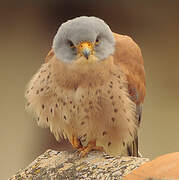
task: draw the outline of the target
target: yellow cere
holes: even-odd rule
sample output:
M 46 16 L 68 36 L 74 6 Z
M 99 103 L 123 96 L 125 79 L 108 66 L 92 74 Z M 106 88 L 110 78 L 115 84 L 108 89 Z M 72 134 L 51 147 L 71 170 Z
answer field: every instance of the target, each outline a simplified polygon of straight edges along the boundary
M 94 47 L 93 43 L 86 41 L 79 43 L 77 47 L 79 53 L 82 54 L 82 53 L 84 49 L 88 49 L 91 53 L 92 55 L 93 53 L 92 54 Z

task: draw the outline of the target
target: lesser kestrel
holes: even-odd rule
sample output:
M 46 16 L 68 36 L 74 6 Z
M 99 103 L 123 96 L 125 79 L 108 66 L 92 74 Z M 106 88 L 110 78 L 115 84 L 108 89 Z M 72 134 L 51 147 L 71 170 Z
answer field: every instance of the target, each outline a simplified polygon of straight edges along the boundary
M 145 75 L 142 56 L 140 49 L 134 41 L 128 36 L 113 33 L 105 22 L 99 18 L 82 16 L 68 21 L 62 24 L 58 30 L 54 38 L 52 48 L 46 58 L 45 62 L 33 77 L 28 85 L 25 96 L 27 100 L 27 109 L 33 111 L 37 117 L 38 125 L 48 127 L 57 139 L 67 138 L 73 146 L 79 150 L 83 156 L 92 150 L 103 150 L 108 154 L 113 156 L 120 155 L 127 155 L 138 156 L 138 129 L 142 112 L 141 108 L 145 95 Z

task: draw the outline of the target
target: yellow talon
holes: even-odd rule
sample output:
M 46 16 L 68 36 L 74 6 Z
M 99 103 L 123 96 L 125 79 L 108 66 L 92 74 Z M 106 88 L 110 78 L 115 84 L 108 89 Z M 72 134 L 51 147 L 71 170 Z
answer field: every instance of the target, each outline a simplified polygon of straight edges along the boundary
M 103 147 L 97 146 L 96 145 L 96 141 L 91 141 L 91 143 L 90 141 L 86 147 L 83 147 L 79 149 L 80 153 L 80 157 L 84 157 L 85 156 L 90 152 L 93 150 L 95 150 L 99 151 L 104 152 L 104 151 Z
M 82 146 L 80 140 L 75 136 L 72 136 L 72 140 L 71 145 L 72 143 L 73 148 L 80 149 L 78 148 L 82 148 Z

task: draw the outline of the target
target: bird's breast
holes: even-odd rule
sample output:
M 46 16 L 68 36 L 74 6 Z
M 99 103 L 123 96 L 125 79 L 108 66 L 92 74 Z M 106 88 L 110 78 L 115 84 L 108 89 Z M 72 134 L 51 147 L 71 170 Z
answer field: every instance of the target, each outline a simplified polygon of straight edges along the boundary
M 73 134 L 80 138 L 83 145 L 85 145 L 91 140 L 98 138 L 103 140 L 105 132 L 111 132 L 111 137 L 114 132 L 117 133 L 121 127 L 121 129 L 126 129 L 129 118 L 131 121 L 134 117 L 134 113 L 131 117 L 132 112 L 132 108 L 133 104 L 128 97 L 127 90 L 125 83 L 125 79 L 119 70 L 117 74 L 113 73 L 109 78 L 101 84 L 94 86 L 93 81 L 86 86 L 79 86 L 75 89 L 65 89 L 56 94 L 60 94 L 62 119 L 65 125 L 63 130 L 68 138 Z M 118 138 L 121 138 L 119 134 Z M 120 128 L 115 129 L 119 126 Z

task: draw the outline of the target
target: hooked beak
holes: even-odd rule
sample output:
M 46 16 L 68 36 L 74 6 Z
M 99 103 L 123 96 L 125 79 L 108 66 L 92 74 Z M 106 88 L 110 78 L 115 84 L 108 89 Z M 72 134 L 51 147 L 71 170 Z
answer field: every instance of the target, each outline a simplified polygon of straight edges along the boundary
M 93 44 L 90 42 L 81 42 L 77 47 L 79 54 L 83 56 L 88 60 L 89 56 L 92 54 L 93 54 Z

